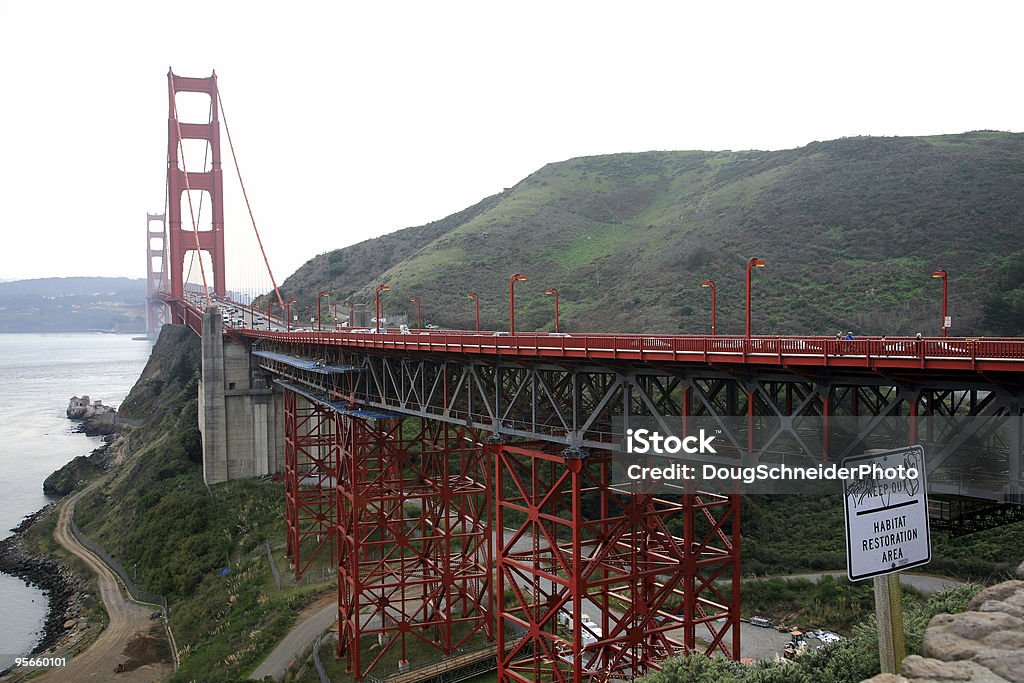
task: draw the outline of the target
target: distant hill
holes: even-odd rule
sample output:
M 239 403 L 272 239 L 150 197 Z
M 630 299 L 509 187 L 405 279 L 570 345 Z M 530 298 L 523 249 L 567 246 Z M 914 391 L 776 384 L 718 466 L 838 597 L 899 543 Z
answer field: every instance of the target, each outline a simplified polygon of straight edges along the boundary
M 330 290 L 334 304 L 348 297 L 373 304 L 373 285 L 387 282 L 386 310 L 416 314 L 409 296 L 421 296 L 425 319 L 442 325 L 469 328 L 474 318 L 466 292 L 479 292 L 484 326 L 507 327 L 508 275 L 520 271 L 529 279 L 517 286 L 517 326 L 524 330 L 552 330 L 553 305 L 543 292 L 552 286 L 560 290 L 563 327 L 570 331 L 709 332 L 709 292 L 699 284 L 709 277 L 718 283 L 719 333 L 743 333 L 745 260 L 755 255 L 768 263 L 753 276 L 754 331 L 765 334 L 806 333 L 833 334 L 840 329 L 862 334 L 938 334 L 942 285 L 929 274 L 940 267 L 948 270 L 953 334 L 1024 334 L 1024 134 L 977 132 L 933 137 L 847 138 L 777 152 L 653 152 L 578 158 L 547 165 L 513 187 L 449 218 L 316 256 L 284 282 L 282 289 L 305 305 L 314 304 L 317 291 Z
M 146 284 L 144 279 L 84 277 L 20 280 L 0 283 L 0 332 L 110 331 L 115 332 L 143 332 L 145 328 L 145 308 Z

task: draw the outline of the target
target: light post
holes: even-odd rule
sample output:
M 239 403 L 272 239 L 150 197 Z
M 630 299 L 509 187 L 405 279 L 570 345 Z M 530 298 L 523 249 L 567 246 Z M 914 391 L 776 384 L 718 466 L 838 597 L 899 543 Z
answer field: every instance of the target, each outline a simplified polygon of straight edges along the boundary
M 509 293 L 510 311 L 510 332 L 513 336 L 515 333 L 515 310 L 514 287 L 516 282 L 524 281 L 528 278 L 520 274 L 516 273 L 510 277 Z
M 286 330 L 290 333 L 290 325 L 292 320 L 291 311 L 291 304 L 297 301 L 295 298 L 289 298 L 286 302 L 285 306 L 286 324 Z
M 714 280 L 707 280 L 701 283 L 701 286 L 705 288 L 710 288 L 711 292 L 711 335 L 716 336 L 716 286 Z
M 344 305 L 348 306 L 349 310 L 348 326 L 350 328 L 354 327 L 354 304 L 350 298 L 344 302 Z
M 470 293 L 466 297 L 475 301 L 475 310 L 476 332 L 480 332 L 479 305 L 479 299 L 477 293 Z
M 272 300 L 268 300 L 267 307 L 267 330 L 272 332 L 271 317 L 271 309 L 275 302 Z
M 330 293 L 326 291 L 321 291 L 318 296 L 317 303 L 317 323 L 318 331 L 322 331 L 321 303 L 323 298 L 330 296 Z
M 410 302 L 415 302 L 417 310 L 417 324 L 416 328 L 421 330 L 421 300 L 417 297 L 410 298 Z
M 746 320 L 745 335 L 748 340 L 751 335 L 751 276 L 752 270 L 756 267 L 764 267 L 766 263 L 762 260 L 753 257 L 747 260 L 746 269 Z
M 559 294 L 557 288 L 552 288 L 547 290 L 546 290 L 545 294 L 554 296 L 555 310 L 555 326 L 554 330 L 556 334 L 559 332 Z
M 947 338 L 947 327 L 946 323 L 947 317 L 948 276 L 947 271 L 940 269 L 932 273 L 932 278 L 941 278 L 943 286 L 942 293 L 942 314 L 941 329 L 943 338 Z
M 390 291 L 390 286 L 383 284 L 378 284 L 375 291 L 376 313 L 376 332 L 380 334 L 381 328 L 382 306 L 380 296 L 382 291 Z

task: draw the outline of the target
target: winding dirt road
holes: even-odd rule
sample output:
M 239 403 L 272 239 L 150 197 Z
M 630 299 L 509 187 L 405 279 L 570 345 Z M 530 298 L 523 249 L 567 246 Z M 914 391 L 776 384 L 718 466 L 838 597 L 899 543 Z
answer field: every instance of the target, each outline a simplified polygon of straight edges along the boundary
M 154 608 L 136 603 L 126 598 L 112 570 L 77 541 L 71 533 L 70 524 L 75 507 L 80 498 L 100 483 L 96 482 L 69 498 L 60 511 L 54 533 L 54 539 L 70 552 L 81 559 L 98 577 L 98 586 L 104 606 L 110 618 L 108 626 L 88 649 L 73 658 L 66 667 L 57 668 L 34 680 L 50 683 L 73 683 L 91 681 L 157 682 L 166 679 L 174 669 L 169 660 L 170 652 L 162 621 L 149 618 Z M 122 664 L 125 672 L 114 672 Z

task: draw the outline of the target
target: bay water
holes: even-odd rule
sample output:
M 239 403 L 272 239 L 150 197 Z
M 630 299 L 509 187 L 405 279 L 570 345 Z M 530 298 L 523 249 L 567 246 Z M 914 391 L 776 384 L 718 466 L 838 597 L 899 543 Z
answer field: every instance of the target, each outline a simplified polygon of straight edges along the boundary
M 38 510 L 50 501 L 42 492 L 42 481 L 52 472 L 79 455 L 87 455 L 102 444 L 102 439 L 73 432 L 76 423 L 66 419 L 65 411 L 70 397 L 88 394 L 91 399 L 118 406 L 141 373 L 151 349 L 150 342 L 134 340 L 129 336 L 97 333 L 71 333 L 67 334 L 0 334 L 0 539 L 7 538 L 24 517 Z M 38 641 L 44 624 L 47 602 L 41 591 L 14 577 L 0 573 L 0 671 L 10 665 L 16 656 L 27 656 Z

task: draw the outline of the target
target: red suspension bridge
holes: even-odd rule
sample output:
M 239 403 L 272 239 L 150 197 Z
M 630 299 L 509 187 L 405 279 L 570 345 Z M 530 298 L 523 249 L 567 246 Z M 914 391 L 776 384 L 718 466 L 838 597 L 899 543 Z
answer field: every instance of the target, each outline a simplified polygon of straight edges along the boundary
M 396 649 L 404 662 L 415 640 L 449 656 L 478 635 L 494 642 L 501 681 L 600 681 L 633 679 L 686 651 L 739 657 L 740 495 L 680 488 L 667 493 L 632 493 L 614 481 L 613 463 L 630 426 L 653 425 L 666 434 L 685 433 L 696 422 L 717 424 L 727 445 L 719 454 L 722 462 L 765 462 L 784 457 L 834 461 L 879 445 L 923 444 L 936 493 L 933 524 L 961 533 L 1020 517 L 1022 434 L 1023 339 L 781 337 L 517 333 L 435 330 L 406 334 L 380 328 L 291 331 L 291 312 L 279 319 L 252 308 L 250 297 L 227 291 L 219 121 L 223 108 L 215 78 L 183 78 L 169 73 L 168 203 L 164 213 L 147 215 L 151 331 L 164 322 L 186 324 L 203 336 L 203 383 L 200 390 L 205 472 L 208 482 L 284 470 L 288 553 L 297 577 L 325 554 L 338 568 L 339 650 L 356 680 L 395 673 L 380 669 L 383 655 Z M 185 91 L 209 96 L 209 117 L 199 124 L 178 121 L 177 96 Z M 279 311 L 289 306 L 274 283 L 250 208 L 254 248 Z M 185 142 L 202 141 L 212 162 L 193 172 L 184 167 Z M 209 229 L 200 229 L 202 206 L 211 216 Z M 962 487 L 966 471 L 972 474 L 970 496 Z M 190 204 L 193 190 L 206 195 Z

